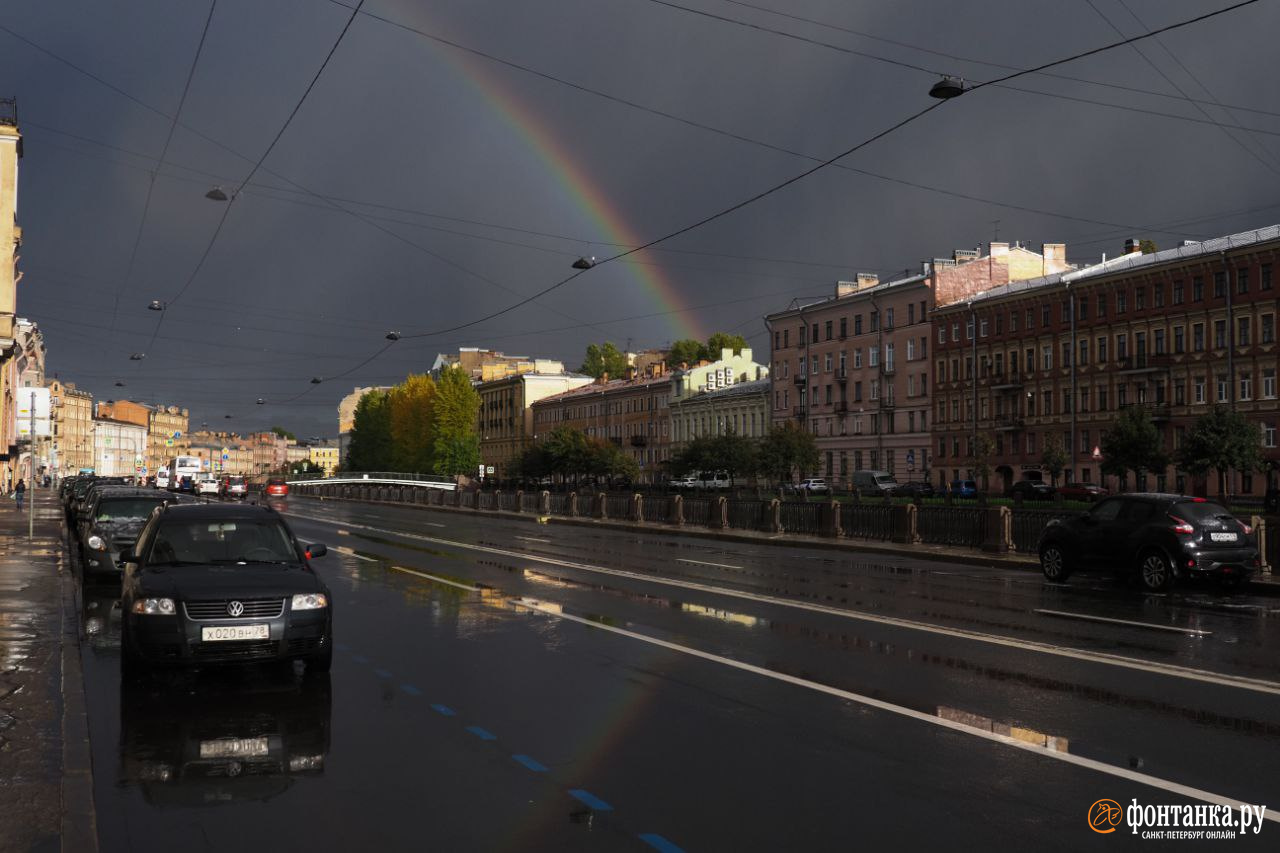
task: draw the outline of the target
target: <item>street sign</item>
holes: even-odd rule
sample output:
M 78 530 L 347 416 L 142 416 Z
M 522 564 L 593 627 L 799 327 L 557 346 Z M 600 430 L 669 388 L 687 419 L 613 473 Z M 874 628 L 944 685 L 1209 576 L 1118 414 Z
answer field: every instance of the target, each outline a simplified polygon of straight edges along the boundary
M 182 434 L 181 431 L 176 431 L 172 433 L 172 438 L 175 439 L 181 438 Z
M 915 463 L 915 457 L 914 450 L 908 449 L 906 456 L 906 461 L 909 466 L 913 466 Z
M 486 470 L 486 474 L 491 475 L 495 473 L 495 467 L 493 466 L 487 466 Z

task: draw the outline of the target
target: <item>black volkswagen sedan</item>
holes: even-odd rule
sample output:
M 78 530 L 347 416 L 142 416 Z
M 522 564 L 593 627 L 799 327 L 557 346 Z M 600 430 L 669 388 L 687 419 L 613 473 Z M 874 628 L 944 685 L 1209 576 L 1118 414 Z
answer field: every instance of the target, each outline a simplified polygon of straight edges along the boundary
M 140 530 L 154 509 L 169 500 L 168 495 L 151 490 L 123 486 L 103 488 L 92 498 L 77 536 L 83 568 L 86 578 L 118 580 L 120 573 L 118 558 L 121 552 L 132 550 Z
M 304 660 L 310 672 L 328 672 L 332 656 L 332 609 L 329 591 L 310 566 L 310 559 L 327 553 L 323 544 L 301 545 L 278 513 L 266 506 L 218 504 L 168 505 L 155 510 L 139 535 L 134 552 L 121 555 L 124 571 L 122 598 L 122 662 L 128 672 L 152 665 L 196 665 Z
M 1046 579 L 1062 583 L 1078 568 L 1110 568 L 1125 574 L 1136 573 L 1144 588 L 1154 592 L 1166 590 L 1179 578 L 1210 577 L 1232 587 L 1245 579 L 1259 567 L 1259 552 L 1251 528 L 1234 517 L 1222 504 L 1202 498 L 1170 494 L 1132 494 L 1107 498 L 1079 517 L 1053 519 L 1043 531 L 1039 547 L 1040 562 Z

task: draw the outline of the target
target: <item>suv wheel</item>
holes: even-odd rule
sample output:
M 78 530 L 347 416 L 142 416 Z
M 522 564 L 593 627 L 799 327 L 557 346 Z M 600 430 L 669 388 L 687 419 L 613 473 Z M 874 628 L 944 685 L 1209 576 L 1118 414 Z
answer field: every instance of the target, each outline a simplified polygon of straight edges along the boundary
M 1140 576 L 1143 587 L 1149 592 L 1164 592 L 1172 586 L 1174 580 L 1173 569 L 1166 556 L 1158 551 L 1148 551 L 1141 556 L 1140 569 Z
M 1064 583 L 1069 578 L 1070 572 L 1066 554 L 1062 546 L 1056 543 L 1051 543 L 1041 548 L 1040 559 L 1043 574 L 1048 581 L 1055 583 Z

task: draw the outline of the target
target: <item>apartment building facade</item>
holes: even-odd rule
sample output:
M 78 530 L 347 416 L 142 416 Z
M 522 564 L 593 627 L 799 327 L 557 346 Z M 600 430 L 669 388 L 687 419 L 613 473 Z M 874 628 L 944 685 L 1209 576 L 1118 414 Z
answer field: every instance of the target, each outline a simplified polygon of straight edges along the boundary
M 561 362 L 549 360 L 535 360 L 532 370 L 515 373 L 480 383 L 475 386 L 481 400 L 477 423 L 483 477 L 501 480 L 511 476 L 513 464 L 535 440 L 534 405 L 546 398 L 590 384 L 593 380 L 588 376 L 566 372 Z
M 1274 277 L 1280 268 L 1280 225 L 1144 254 L 1132 239 L 1119 257 L 1064 274 L 1052 275 L 993 289 L 968 303 L 940 307 L 934 316 L 934 410 L 932 443 L 940 482 L 968 474 L 976 434 L 990 434 L 995 444 L 990 489 L 999 490 L 1020 479 L 1051 479 L 1042 460 L 1047 442 L 1067 451 L 1066 477 L 1101 483 L 1102 437 L 1121 409 L 1144 406 L 1163 435 L 1164 449 L 1172 454 L 1196 419 L 1215 404 L 1232 408 L 1257 422 L 1263 455 L 1273 468 L 1280 460 L 1275 438 L 1278 423 L 1276 321 L 1280 311 Z M 1172 467 L 1124 485 L 1128 488 L 1203 492 L 1207 485 Z M 1240 472 L 1231 491 L 1249 495 L 1261 494 L 1274 473 Z
M 961 302 L 996 285 L 1068 269 L 1064 244 L 1045 244 L 1039 253 L 1017 244 L 991 243 L 985 255 L 981 249 L 953 251 L 952 257 L 923 262 L 920 272 L 882 283 L 875 274 L 859 274 L 854 281 L 837 283 L 833 297 L 819 302 L 799 305 L 765 317 L 771 340 L 771 420 L 776 424 L 793 419 L 815 436 L 821 458 L 816 473 L 845 488 L 856 470 L 886 470 L 903 480 L 929 478 L 931 469 L 931 313 L 936 306 Z
M 183 439 L 189 434 L 189 411 L 175 406 L 148 406 L 148 448 L 146 465 L 150 474 L 154 474 L 181 451 Z
M 52 439 L 51 446 L 51 467 L 53 476 L 59 478 L 76 474 L 82 470 L 95 468 L 93 429 L 93 398 L 89 392 L 80 390 L 72 383 L 55 378 L 47 383 L 50 390 Z
M 766 374 L 763 378 L 737 382 L 670 399 L 668 406 L 672 425 L 671 454 L 677 453 L 691 441 L 700 437 L 730 434 L 757 439 L 763 437 L 771 426 L 769 398 L 772 384 Z

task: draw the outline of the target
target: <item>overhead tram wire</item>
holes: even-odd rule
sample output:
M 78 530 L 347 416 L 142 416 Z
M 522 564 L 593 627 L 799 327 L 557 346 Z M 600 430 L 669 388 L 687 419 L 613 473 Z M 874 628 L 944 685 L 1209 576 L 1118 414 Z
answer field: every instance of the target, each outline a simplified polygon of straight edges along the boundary
M 131 282 L 141 241 L 144 234 L 154 191 L 156 179 L 160 170 L 164 167 L 167 155 L 189 93 L 207 38 L 212 20 L 217 4 L 217 0 L 211 0 L 209 8 L 173 119 L 170 121 L 167 133 L 154 169 L 150 170 L 145 199 L 137 230 L 128 259 L 125 276 L 116 289 L 108 335 L 114 334 L 118 322 L 120 298 Z
M 840 32 L 914 51 L 928 54 L 951 60 L 1010 71 L 1020 70 L 1017 66 L 971 57 L 959 55 L 870 33 L 740 0 L 720 0 L 722 2 L 790 20 Z M 1190 100 L 1200 103 L 1208 103 L 1225 109 L 1249 112 L 1276 117 L 1280 117 L 1280 112 L 1236 105 L 1224 105 L 1215 100 L 1185 99 L 1177 95 L 1116 83 L 1066 75 L 1040 72 L 1043 77 L 1111 89 L 1125 92 L 1175 100 Z M 1125 0 L 1119 0 L 1122 6 Z
M 269 145 L 237 188 L 237 193 L 251 180 L 274 149 L 303 105 L 349 30 L 365 0 L 359 0 L 325 58 Z M 199 274 L 216 243 L 234 206 L 235 192 L 228 199 L 212 235 L 192 272 L 176 295 L 167 301 L 170 306 L 177 302 L 186 292 Z M 163 325 L 164 319 L 168 311 L 162 311 L 147 347 L 150 349 Z

